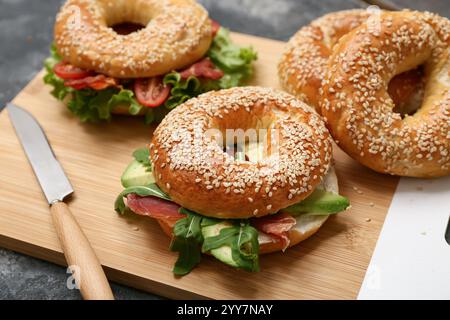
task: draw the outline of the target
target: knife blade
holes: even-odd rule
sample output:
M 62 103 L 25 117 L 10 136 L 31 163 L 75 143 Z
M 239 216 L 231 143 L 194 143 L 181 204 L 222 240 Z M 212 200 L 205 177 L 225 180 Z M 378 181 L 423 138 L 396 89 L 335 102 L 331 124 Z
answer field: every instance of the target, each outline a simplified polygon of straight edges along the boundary
M 20 142 L 37 178 L 49 205 L 54 225 L 69 267 L 84 299 L 95 300 L 104 300 L 114 299 L 111 289 L 102 267 L 90 243 L 72 214 L 68 206 L 62 201 L 74 192 L 69 180 L 64 172 L 53 151 L 43 130 L 35 118 L 27 111 L 9 102 L 6 109 Z
M 60 164 L 56 158 L 44 132 L 40 126 L 31 114 L 25 110 L 12 104 L 8 104 L 7 109 L 13 125 L 31 165 L 49 204 L 51 204 L 57 201 L 62 201 L 74 192 L 72 187 Z

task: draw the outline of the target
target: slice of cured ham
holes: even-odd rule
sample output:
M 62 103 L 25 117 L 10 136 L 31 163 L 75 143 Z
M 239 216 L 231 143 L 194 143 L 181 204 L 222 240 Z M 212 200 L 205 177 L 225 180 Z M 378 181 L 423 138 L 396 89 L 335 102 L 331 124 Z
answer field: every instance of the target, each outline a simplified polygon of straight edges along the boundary
M 265 233 L 278 239 L 283 243 L 283 251 L 289 247 L 290 242 L 288 234 L 289 232 L 296 223 L 296 219 L 292 216 L 286 213 L 278 213 L 278 214 L 267 216 L 261 218 L 257 218 L 251 219 L 251 223 L 254 227 L 260 231 Z
M 127 204 L 130 209 L 135 213 L 139 215 L 148 216 L 155 219 L 167 221 L 171 225 L 173 225 L 179 220 L 186 217 L 185 215 L 180 213 L 179 210 L 180 206 L 172 202 L 168 201 L 155 197 L 150 196 L 142 197 L 135 194 L 129 194 L 127 197 Z

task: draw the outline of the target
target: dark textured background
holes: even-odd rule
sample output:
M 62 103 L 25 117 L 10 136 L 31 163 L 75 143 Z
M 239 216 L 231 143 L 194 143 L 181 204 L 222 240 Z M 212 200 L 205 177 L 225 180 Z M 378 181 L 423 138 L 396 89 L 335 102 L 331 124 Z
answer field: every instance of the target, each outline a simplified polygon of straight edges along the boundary
M 48 49 L 52 40 L 52 29 L 54 18 L 62 0 L 0 0 L 0 109 L 19 92 L 21 88 L 27 84 L 42 67 L 42 62 L 48 54 Z M 366 6 L 361 0 L 199 0 L 210 12 L 211 17 L 232 30 L 281 40 L 286 40 L 302 25 L 327 12 Z M 79 292 L 66 289 L 67 275 L 64 268 L 16 253 L 0 249 L 0 299 L 80 299 Z M 450 13 L 450 1 L 444 0 L 413 1 L 409 0 L 390 0 L 400 5 L 431 10 L 448 17 Z M 122 286 L 113 284 L 113 289 L 117 299 L 155 299 L 155 296 Z

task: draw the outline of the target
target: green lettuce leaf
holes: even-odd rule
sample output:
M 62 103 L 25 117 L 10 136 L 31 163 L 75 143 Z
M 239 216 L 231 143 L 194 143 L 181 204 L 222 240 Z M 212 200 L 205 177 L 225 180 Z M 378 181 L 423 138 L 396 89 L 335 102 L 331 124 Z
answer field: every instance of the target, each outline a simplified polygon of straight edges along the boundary
M 181 208 L 179 212 L 186 214 L 187 217 L 179 220 L 174 227 L 174 238 L 171 243 L 170 250 L 180 253 L 173 269 L 173 273 L 176 275 L 181 276 L 188 274 L 201 260 L 201 245 L 203 241 L 203 237 L 201 231 L 201 226 L 202 216 L 199 215 L 191 211 Z
M 232 42 L 228 30 L 221 27 L 213 42 L 209 50 L 208 55 L 214 64 L 225 73 L 224 77 L 218 80 L 218 84 L 219 89 L 234 87 L 239 85 L 253 74 L 252 62 L 257 59 L 257 53 L 252 47 L 245 47 L 241 48 Z
M 148 124 L 155 123 L 160 123 L 162 120 L 170 111 L 168 108 L 163 107 L 160 107 L 156 108 L 148 108 L 145 118 L 145 124 L 150 125 Z
M 124 201 L 125 197 L 130 194 L 136 194 L 140 196 L 152 196 L 160 198 L 171 202 L 171 198 L 165 193 L 155 184 L 152 184 L 147 186 L 138 186 L 130 187 L 121 192 L 116 199 L 115 204 L 115 211 L 121 214 L 127 213 L 127 207 Z
M 64 85 L 64 81 L 56 76 L 54 73 L 47 73 L 44 77 L 44 83 L 53 87 L 51 94 L 57 99 L 63 101 L 69 94 L 73 92 L 73 89 Z
M 135 115 L 139 113 L 143 107 L 137 101 L 134 97 L 134 93 L 130 90 L 113 88 L 108 88 L 104 90 L 96 91 L 91 89 L 75 90 L 71 90 L 66 93 L 71 93 L 71 98 L 67 103 L 67 108 L 83 122 L 87 122 L 110 121 L 112 117 L 111 111 L 119 105 L 129 105 L 129 113 Z M 63 90 L 63 94 L 59 93 L 57 98 L 61 100 L 67 95 Z
M 50 50 L 50 57 L 49 57 L 45 60 L 44 65 L 47 71 L 52 72 L 55 65 L 62 61 L 62 59 L 60 55 L 58 53 L 55 45 L 53 44 L 52 43 Z
M 192 76 L 185 80 L 182 79 L 180 73 L 176 72 L 168 73 L 164 78 L 164 84 L 172 86 L 170 98 L 165 102 L 165 108 L 172 109 L 183 103 L 188 100 L 199 95 L 204 92 L 201 84 L 199 79 L 193 76 Z
M 144 107 L 138 103 L 136 99 L 134 97 L 134 92 L 130 90 L 122 89 L 117 93 L 112 95 L 109 100 L 107 106 L 108 106 L 109 114 L 110 116 L 110 112 L 116 107 L 120 105 L 129 105 L 129 110 L 128 110 L 131 115 L 136 115 L 140 113 L 140 112 Z

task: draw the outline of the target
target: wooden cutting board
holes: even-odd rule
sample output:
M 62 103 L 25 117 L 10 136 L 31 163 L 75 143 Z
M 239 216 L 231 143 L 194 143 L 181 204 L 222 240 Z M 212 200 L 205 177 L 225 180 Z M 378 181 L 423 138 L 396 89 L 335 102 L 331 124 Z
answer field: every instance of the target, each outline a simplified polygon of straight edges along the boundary
M 332 217 L 316 235 L 286 252 L 267 255 L 261 258 L 261 273 L 250 273 L 233 269 L 209 257 L 204 257 L 199 267 L 183 278 L 175 278 L 171 271 L 177 255 L 168 250 L 170 240 L 163 233 L 155 221 L 137 216 L 121 217 L 114 212 L 113 205 L 116 196 L 122 189 L 119 178 L 130 160 L 132 151 L 149 143 L 153 128 L 145 126 L 142 120 L 129 117 L 118 118 L 108 124 L 82 124 L 49 94 L 49 88 L 42 83 L 43 71 L 13 100 L 16 104 L 30 111 L 42 125 L 55 152 L 74 186 L 75 194 L 69 205 L 97 253 L 111 280 L 171 298 L 256 299 L 350 299 L 357 295 L 397 183 L 397 178 L 378 174 L 363 167 L 335 148 L 336 165 L 342 194 L 351 198 L 352 209 Z M 0 246 L 63 265 L 65 262 L 51 220 L 47 204 L 5 111 L 0 114 L 0 212 Z M 241 34 L 233 34 L 234 41 L 243 45 L 252 45 L 260 52 L 252 85 L 279 87 L 276 66 L 284 45 L 280 42 Z

